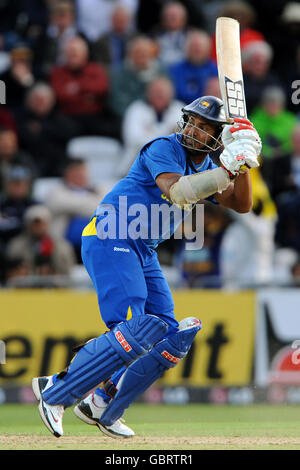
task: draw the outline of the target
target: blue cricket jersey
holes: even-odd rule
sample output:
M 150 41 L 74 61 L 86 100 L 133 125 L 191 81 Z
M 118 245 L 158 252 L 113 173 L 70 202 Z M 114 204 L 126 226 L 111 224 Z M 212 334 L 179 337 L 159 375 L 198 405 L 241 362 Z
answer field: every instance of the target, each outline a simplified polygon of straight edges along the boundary
M 136 243 L 143 243 L 147 248 L 152 249 L 156 248 L 158 244 L 170 237 L 185 217 L 189 214 L 191 209 L 183 210 L 173 204 L 162 192 L 154 180 L 162 173 L 177 173 L 183 175 L 188 175 L 194 173 L 187 161 L 187 153 L 185 149 L 176 138 L 176 133 L 171 135 L 158 138 L 151 141 L 142 147 L 127 176 L 120 180 L 101 202 L 96 210 L 95 214 L 98 218 L 97 225 L 98 237 L 101 230 L 105 231 L 105 227 L 112 212 L 117 216 L 116 239 L 127 239 L 131 229 L 139 229 L 142 235 Z M 201 165 L 194 165 L 198 172 L 209 170 L 217 167 L 208 155 Z M 164 220 L 163 204 L 173 208 L 170 214 L 170 222 Z M 215 201 L 211 196 L 207 199 Z

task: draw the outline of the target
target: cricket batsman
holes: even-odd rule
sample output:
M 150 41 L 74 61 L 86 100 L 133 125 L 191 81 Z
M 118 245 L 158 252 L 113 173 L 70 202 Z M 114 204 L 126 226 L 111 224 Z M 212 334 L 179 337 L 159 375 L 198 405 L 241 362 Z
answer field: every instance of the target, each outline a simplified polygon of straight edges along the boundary
M 46 377 L 40 377 L 32 379 L 32 387 L 39 404 L 39 413 L 46 427 L 57 437 L 63 436 L 62 418 L 65 408 L 75 404 L 74 414 L 87 424 L 96 425 L 107 435 L 117 438 L 133 437 L 134 432 L 122 422 L 121 418 L 126 408 L 167 370 L 177 365 L 186 355 L 196 334 L 201 328 L 201 321 L 191 316 L 178 323 L 175 318 L 172 296 L 159 264 L 155 247 L 165 239 L 162 226 L 155 227 L 151 217 L 151 209 L 162 202 L 175 209 L 180 216 L 168 229 L 171 235 L 189 212 L 191 206 L 205 199 L 242 213 L 250 212 L 252 205 L 252 193 L 249 169 L 259 166 L 258 159 L 261 149 L 261 141 L 251 122 L 245 119 L 235 119 L 232 125 L 225 120 L 223 102 L 214 96 L 202 96 L 184 107 L 178 132 L 155 139 L 143 146 L 129 172 L 102 200 L 82 235 L 82 260 L 92 280 L 97 293 L 100 313 L 109 331 L 79 347 L 72 361 L 63 372 Z M 131 236 L 129 228 L 134 221 L 133 212 L 140 211 L 146 213 L 140 225 L 143 236 Z M 221 166 L 214 165 L 208 153 L 217 149 L 222 145 L 224 149 L 220 156 Z

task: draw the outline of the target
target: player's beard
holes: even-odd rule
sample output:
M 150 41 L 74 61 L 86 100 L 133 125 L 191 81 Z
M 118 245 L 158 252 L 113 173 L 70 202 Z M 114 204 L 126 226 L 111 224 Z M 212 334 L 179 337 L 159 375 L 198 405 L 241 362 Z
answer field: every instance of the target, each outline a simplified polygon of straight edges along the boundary
M 203 141 L 194 137 L 194 133 L 187 135 L 184 133 L 186 124 L 182 120 L 177 123 L 177 127 L 176 138 L 184 147 L 189 154 L 199 155 L 207 154 L 220 148 L 222 144 L 221 137 L 222 128 L 220 131 L 216 126 L 215 134 L 217 134 L 216 136 L 205 131 L 195 126 L 194 127 L 202 132 L 205 137 Z M 180 138 L 177 137 L 180 135 Z
M 219 142 L 220 136 L 220 132 L 216 138 L 205 131 L 206 137 L 204 142 L 184 134 L 182 134 L 182 144 L 185 148 L 185 149 L 189 156 L 194 155 L 200 155 L 207 154 L 218 149 L 222 143 Z

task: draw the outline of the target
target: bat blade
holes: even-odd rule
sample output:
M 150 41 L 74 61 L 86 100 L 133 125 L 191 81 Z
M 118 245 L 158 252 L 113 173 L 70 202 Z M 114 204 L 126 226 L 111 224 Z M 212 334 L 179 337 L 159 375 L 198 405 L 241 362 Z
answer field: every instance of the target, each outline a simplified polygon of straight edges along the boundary
M 224 103 L 225 114 L 228 121 L 232 122 L 235 117 L 240 118 L 247 118 L 246 103 L 245 98 L 243 77 L 241 59 L 240 40 L 239 23 L 235 19 L 224 17 L 218 17 L 216 24 L 216 44 L 217 60 L 219 80 L 222 98 Z

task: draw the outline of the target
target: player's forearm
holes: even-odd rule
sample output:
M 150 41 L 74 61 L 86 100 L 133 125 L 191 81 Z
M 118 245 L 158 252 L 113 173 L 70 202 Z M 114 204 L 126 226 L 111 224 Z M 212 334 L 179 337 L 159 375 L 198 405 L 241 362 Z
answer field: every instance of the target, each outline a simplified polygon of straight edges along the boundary
M 240 213 L 246 213 L 250 211 L 252 207 L 253 202 L 252 193 L 252 187 L 251 183 L 250 172 L 246 171 L 245 173 L 240 174 L 235 178 L 234 183 L 232 196 L 233 198 L 233 204 L 232 208 Z
M 220 167 L 210 170 L 208 170 L 190 175 L 182 176 L 170 189 L 170 195 L 172 202 L 183 208 L 187 204 L 192 204 L 197 202 L 202 199 L 204 199 L 216 193 L 220 194 L 227 189 L 230 184 L 230 180 L 227 171 Z

